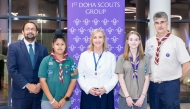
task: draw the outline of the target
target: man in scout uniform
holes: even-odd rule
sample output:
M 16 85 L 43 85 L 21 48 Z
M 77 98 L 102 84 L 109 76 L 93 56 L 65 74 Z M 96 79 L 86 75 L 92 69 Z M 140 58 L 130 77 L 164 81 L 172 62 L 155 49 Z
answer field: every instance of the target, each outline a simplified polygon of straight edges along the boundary
M 150 108 L 153 109 L 180 109 L 180 81 L 182 81 L 186 76 L 190 67 L 189 68 L 190 65 L 189 60 L 190 62 L 190 57 L 185 47 L 185 45 L 183 41 L 178 37 L 170 33 L 167 28 L 168 28 L 168 17 L 166 13 L 164 12 L 156 12 L 153 17 L 154 21 L 154 25 L 157 32 L 156 36 L 152 37 L 148 40 L 146 44 L 145 53 L 149 58 L 150 59 L 151 71 L 150 79 L 149 94 Z

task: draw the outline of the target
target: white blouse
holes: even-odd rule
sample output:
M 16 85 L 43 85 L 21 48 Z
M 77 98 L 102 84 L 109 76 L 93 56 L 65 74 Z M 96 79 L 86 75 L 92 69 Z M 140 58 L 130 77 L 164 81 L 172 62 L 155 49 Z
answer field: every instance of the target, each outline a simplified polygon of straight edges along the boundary
M 116 65 L 116 60 L 115 55 L 108 51 L 107 52 L 103 52 L 103 53 L 97 65 L 97 69 L 96 71 L 97 75 L 95 75 L 95 64 L 93 54 L 93 52 L 88 51 L 84 51 L 80 56 L 79 62 L 78 65 L 78 69 L 79 75 L 78 82 L 82 90 L 87 94 L 89 93 L 89 91 L 92 87 L 97 88 L 99 88 L 103 86 L 105 89 L 107 94 L 114 88 L 118 81 L 118 77 L 117 74 L 114 73 Z M 96 61 L 97 62 L 99 58 L 99 55 L 95 53 L 95 57 Z

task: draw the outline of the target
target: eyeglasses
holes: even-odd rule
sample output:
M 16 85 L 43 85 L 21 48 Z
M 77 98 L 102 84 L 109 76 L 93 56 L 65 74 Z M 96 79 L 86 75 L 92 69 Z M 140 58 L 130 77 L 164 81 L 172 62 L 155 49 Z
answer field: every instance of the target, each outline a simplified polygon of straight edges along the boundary
M 34 32 L 35 31 L 37 30 L 33 28 L 26 28 L 25 31 L 29 32 L 30 31 Z
M 153 24 L 158 25 L 160 25 L 158 24 L 162 25 L 168 21 L 162 21 L 160 22 L 156 22 Z

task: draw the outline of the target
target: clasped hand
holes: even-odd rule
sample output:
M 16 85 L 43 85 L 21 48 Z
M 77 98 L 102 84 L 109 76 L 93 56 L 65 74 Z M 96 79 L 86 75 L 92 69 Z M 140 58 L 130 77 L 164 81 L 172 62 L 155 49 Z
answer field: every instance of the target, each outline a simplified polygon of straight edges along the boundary
M 104 94 L 105 92 L 106 94 L 106 91 L 104 87 L 100 87 L 102 88 L 91 88 L 89 91 L 90 94 L 95 96 L 99 96 Z
M 40 92 L 41 88 L 40 83 L 36 84 L 32 84 L 28 83 L 26 86 L 26 87 L 29 91 L 31 93 L 38 94 Z
M 61 99 L 59 102 L 55 100 L 56 101 L 52 103 L 52 105 L 53 109 L 59 109 L 63 107 L 66 103 L 66 100 L 65 99 Z
M 141 107 L 144 101 L 144 99 L 145 97 L 141 95 L 139 99 L 135 102 L 134 103 L 131 97 L 127 97 L 126 100 L 127 105 L 130 107 L 134 106 Z

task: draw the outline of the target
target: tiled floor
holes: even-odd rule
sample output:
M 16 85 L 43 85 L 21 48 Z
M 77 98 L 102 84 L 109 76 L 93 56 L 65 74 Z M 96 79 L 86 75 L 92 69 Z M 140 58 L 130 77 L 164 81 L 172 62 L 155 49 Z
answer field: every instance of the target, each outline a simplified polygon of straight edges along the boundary
M 0 106 L 0 109 L 12 109 L 12 107 L 4 106 Z
M 182 103 L 180 104 L 181 108 L 182 109 L 190 109 L 190 103 Z M 149 105 L 147 109 L 150 109 Z
M 4 90 L 0 90 L 0 109 L 11 109 L 11 107 L 4 106 L 7 105 L 7 100 L 8 102 L 7 98 L 8 100 L 7 94 L 8 96 L 8 92 L 7 89 L 2 89 Z M 181 103 L 181 109 L 190 109 L 190 103 Z M 147 108 L 148 109 L 150 109 L 149 105 Z
M 181 109 L 190 109 L 190 103 L 182 103 L 181 105 Z M 4 106 L 0 106 L 0 109 L 13 109 L 10 107 Z M 150 109 L 148 105 L 147 109 Z

